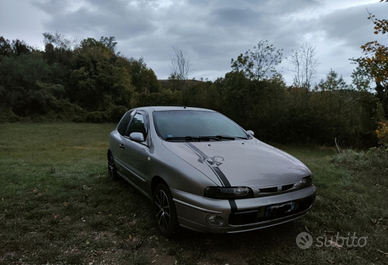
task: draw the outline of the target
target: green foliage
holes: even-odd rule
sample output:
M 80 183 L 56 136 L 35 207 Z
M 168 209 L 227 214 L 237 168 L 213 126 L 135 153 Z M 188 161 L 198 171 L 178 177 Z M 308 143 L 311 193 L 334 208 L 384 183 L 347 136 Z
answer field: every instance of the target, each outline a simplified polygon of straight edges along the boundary
M 296 87 L 289 88 L 290 104 L 283 124 L 284 130 L 288 130 L 288 134 L 283 136 L 281 139 L 286 142 L 297 142 L 302 143 L 311 142 L 333 146 L 335 139 L 341 139 L 341 144 L 348 146 L 372 146 L 376 144 L 376 138 L 374 135 L 375 121 L 379 115 L 377 111 L 377 100 L 374 95 L 366 91 L 360 91 L 351 89 L 335 72 L 331 70 L 326 79 L 321 81 L 314 91 Z
M 107 48 L 100 43 L 89 39 L 82 44 L 80 49 L 76 51 L 77 55 L 75 59 L 76 69 L 73 70 L 70 76 L 70 81 L 71 87 L 69 87 L 68 92 L 71 101 L 78 104 L 87 111 L 106 111 L 106 105 L 112 103 L 116 105 L 120 105 L 129 106 L 134 89 L 131 84 L 131 78 L 129 74 L 124 68 L 117 64 L 115 55 Z
M 156 93 L 147 93 L 149 92 L 135 93 L 135 95 L 133 101 L 133 105 L 136 106 L 153 106 L 157 105 L 164 106 L 174 106 L 181 105 L 182 100 L 181 99 L 182 95 L 181 91 L 173 91 L 166 89 Z
M 319 84 L 318 84 L 316 89 L 323 92 L 327 91 L 331 91 L 338 90 L 348 89 L 349 87 L 344 80 L 342 76 L 339 77 L 337 73 L 331 69 L 325 80 L 322 79 Z
M 12 121 L 14 116 L 24 119 L 41 120 L 61 120 L 98 122 L 117 121 L 127 109 L 131 108 L 135 104 L 138 93 L 156 93 L 160 91 L 160 86 L 153 71 L 147 67 L 142 58 L 138 60 L 121 57 L 116 51 L 117 43 L 113 37 L 102 37 L 99 41 L 92 38 L 85 39 L 78 43 L 56 32 L 57 33 L 44 33 L 45 51 L 35 51 L 21 41 L 9 41 L 0 36 L 0 110 L 5 113 L 12 113 L 12 115 L 5 115 L 4 121 Z
M 314 90 L 305 85 L 306 81 L 296 82 L 292 87 L 287 87 L 281 75 L 276 72 L 276 66 L 281 62 L 282 50 L 277 49 L 265 41 L 260 41 L 256 46 L 231 61 L 232 71 L 213 82 L 200 80 L 184 80 L 184 85 L 178 75 L 171 75 L 169 80 L 158 80 L 153 70 L 147 66 L 143 58 L 136 59 L 122 56 L 116 51 L 117 43 L 114 37 L 88 38 L 78 42 L 69 39 L 58 33 L 44 33 L 45 51 L 34 50 L 22 41 L 9 41 L 0 36 L 0 102 L 1 122 L 11 121 L 67 121 L 100 123 L 105 122 L 117 122 L 125 111 L 133 107 L 153 105 L 168 105 L 191 106 L 214 109 L 230 117 L 245 128 L 253 130 L 259 139 L 284 143 L 313 143 L 325 145 L 334 145 L 335 139 L 339 139 L 341 146 L 375 146 L 378 142 L 376 131 L 378 124 L 386 114 L 380 94 L 374 95 L 367 90 L 368 81 L 366 69 L 361 67 L 353 74 L 355 89 L 346 84 L 341 76 L 331 69 L 325 80 L 321 80 Z M 307 55 L 295 54 L 297 61 L 301 58 L 313 59 L 314 49 L 307 45 L 304 51 Z M 177 56 L 187 71 L 189 63 L 177 48 Z M 307 67 L 314 67 L 313 60 Z
M 4 98 L 0 102 L 3 108 L 10 109 L 17 115 L 23 117 L 35 115 L 42 115 L 47 114 L 50 110 L 54 108 L 60 96 L 63 92 L 63 86 L 59 84 L 54 84 L 50 83 L 51 68 L 49 66 L 42 57 L 41 53 L 35 51 L 30 53 L 20 55 L 16 57 L 0 57 L 0 83 L 2 86 L 1 92 Z
M 267 40 L 263 40 L 258 42 L 258 44 L 253 47 L 253 50 L 249 50 L 244 53 L 239 55 L 236 59 L 231 59 L 231 66 L 233 71 L 240 72 L 244 74 L 246 78 L 254 80 L 260 80 L 269 79 L 277 73 L 275 67 L 282 62 L 282 49 L 277 49 L 271 44 Z
M 306 108 L 298 106 L 292 106 L 286 114 L 285 118 L 282 124 L 281 131 L 283 132 L 279 138 L 279 142 L 284 143 L 290 143 L 309 144 L 319 142 L 324 143 L 323 139 L 322 139 L 325 135 L 322 129 L 324 125 L 320 119 L 318 119 L 317 114 L 314 110 L 310 108 Z
M 339 166 L 350 168 L 357 171 L 368 171 L 372 182 L 378 183 L 387 181 L 384 179 L 379 179 L 379 176 L 385 177 L 388 172 L 388 163 L 387 165 L 388 157 L 388 149 L 381 147 L 383 148 L 372 148 L 366 151 L 358 151 L 351 149 L 347 149 L 343 150 L 331 160 L 333 163 Z
M 143 58 L 137 60 L 133 58 L 128 59 L 124 57 L 118 57 L 118 64 L 126 69 L 126 71 L 130 74 L 131 78 L 131 83 L 135 88 L 135 92 L 141 93 L 145 92 L 154 93 L 159 92 L 160 88 L 160 84 L 157 80 L 156 76 L 152 69 L 148 68 Z
M 106 47 L 113 53 L 115 53 L 117 42 L 115 41 L 115 37 L 112 36 L 108 38 L 109 37 L 104 37 L 103 35 L 100 39 L 100 43 L 101 43 Z
M 371 89 L 370 85 L 372 81 L 367 72 L 365 68 L 360 66 L 357 66 L 355 70 L 353 70 L 352 75 L 352 82 L 355 87 L 356 90 L 363 91 L 367 91 L 371 90 Z
M 378 98 L 385 113 L 385 118 L 388 118 L 388 47 L 384 43 L 380 43 L 376 40 L 372 40 L 361 46 L 362 51 L 363 49 L 364 56 L 357 59 L 351 59 L 358 64 L 358 70 L 366 75 L 367 79 L 372 80 L 376 83 L 375 89 Z M 387 36 L 388 28 L 388 20 L 386 19 L 377 18 L 376 16 L 368 11 L 368 19 L 372 21 L 374 25 L 374 34 L 378 35 L 379 34 Z M 384 2 L 384 0 L 380 0 L 380 2 Z
M 183 106 L 195 106 L 205 108 L 213 108 L 214 104 L 214 102 L 209 102 L 208 98 L 209 96 L 210 88 L 212 84 L 212 82 L 207 82 L 192 80 L 186 80 L 186 87 L 182 92 L 182 99 L 181 101 Z
M 339 89 L 337 90 L 323 90 L 319 92 L 314 92 L 310 101 L 315 109 L 316 117 L 322 125 L 320 129 L 321 142 L 328 144 L 333 143 L 333 139 L 338 138 L 349 142 L 345 143 L 349 146 L 374 145 L 375 138 L 373 134 L 373 129 L 375 125 L 375 110 L 377 102 L 376 98 L 371 94 L 367 92 L 350 90 L 351 89 Z
M 9 109 L 4 108 L 0 108 L 0 123 L 11 122 L 17 122 L 21 120 L 21 118 L 14 113 Z
M 24 41 L 16 40 L 11 41 L 6 39 L 2 36 L 0 36 L 0 56 L 5 56 L 9 57 L 14 56 L 18 56 L 22 54 L 30 53 L 33 49 L 33 48 L 27 45 Z
M 72 41 L 67 38 L 64 35 L 57 32 L 55 33 L 51 33 L 45 32 L 47 33 L 43 33 L 44 39 L 43 43 L 44 41 L 45 46 L 50 45 L 58 50 L 68 50 L 68 51 L 72 50 L 75 41 Z

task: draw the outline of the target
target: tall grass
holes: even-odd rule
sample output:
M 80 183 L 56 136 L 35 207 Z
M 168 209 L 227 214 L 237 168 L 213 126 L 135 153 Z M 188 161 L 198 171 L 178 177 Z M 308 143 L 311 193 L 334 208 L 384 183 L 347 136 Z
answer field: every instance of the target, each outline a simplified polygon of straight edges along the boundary
M 314 173 L 314 181 L 318 189 L 317 198 L 312 211 L 302 219 L 277 227 L 246 233 L 226 235 L 202 234 L 182 229 L 174 239 L 166 241 L 157 231 L 152 217 L 151 203 L 142 195 L 123 181 L 112 182 L 108 179 L 106 155 L 108 134 L 116 126 L 112 124 L 82 124 L 70 123 L 32 124 L 0 124 L 0 264 L 243 264 L 383 264 L 388 262 L 388 241 L 387 237 L 388 215 L 388 174 L 386 153 L 379 149 L 362 153 L 348 151 L 338 156 L 333 149 L 312 147 L 279 146 L 306 163 Z M 348 246 L 335 239 L 337 235 L 344 237 L 367 237 L 365 246 Z M 309 233 L 315 241 L 309 249 L 300 249 L 295 240 L 301 232 Z M 319 242 L 328 243 L 320 246 Z

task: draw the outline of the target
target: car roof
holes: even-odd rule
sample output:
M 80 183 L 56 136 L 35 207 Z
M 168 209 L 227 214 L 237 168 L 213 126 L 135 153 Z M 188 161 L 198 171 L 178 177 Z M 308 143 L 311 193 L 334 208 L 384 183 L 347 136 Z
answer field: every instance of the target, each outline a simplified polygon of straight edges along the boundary
M 194 107 L 178 106 L 147 106 L 145 107 L 139 107 L 134 109 L 137 110 L 146 110 L 150 112 L 161 111 L 182 110 L 190 110 L 207 111 L 214 112 L 213 110 L 201 108 Z

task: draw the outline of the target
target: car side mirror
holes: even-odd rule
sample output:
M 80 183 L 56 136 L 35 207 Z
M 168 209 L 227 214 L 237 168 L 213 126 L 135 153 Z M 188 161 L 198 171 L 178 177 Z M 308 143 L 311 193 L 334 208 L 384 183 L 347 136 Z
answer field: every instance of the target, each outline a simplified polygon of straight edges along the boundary
M 252 136 L 254 136 L 254 132 L 251 130 L 247 130 L 247 133 L 251 135 Z
M 133 132 L 129 135 L 129 139 L 140 143 L 145 141 L 143 133 L 137 132 Z

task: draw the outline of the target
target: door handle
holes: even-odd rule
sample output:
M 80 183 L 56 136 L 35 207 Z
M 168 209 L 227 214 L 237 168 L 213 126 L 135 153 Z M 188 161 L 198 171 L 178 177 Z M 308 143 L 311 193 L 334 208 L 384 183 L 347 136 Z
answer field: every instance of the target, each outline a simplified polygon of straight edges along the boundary
M 124 144 L 120 144 L 119 147 L 120 149 L 124 149 L 125 148 Z

